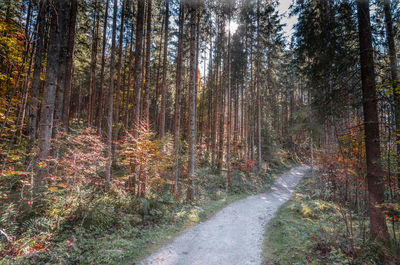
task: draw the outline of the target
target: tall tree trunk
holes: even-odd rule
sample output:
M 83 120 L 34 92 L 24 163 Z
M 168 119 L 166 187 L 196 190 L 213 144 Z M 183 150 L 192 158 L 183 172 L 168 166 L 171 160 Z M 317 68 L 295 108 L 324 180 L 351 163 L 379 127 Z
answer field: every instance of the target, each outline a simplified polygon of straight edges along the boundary
M 182 70 L 183 36 L 184 12 L 184 6 L 180 3 L 179 16 L 179 28 L 177 57 L 176 68 L 176 79 L 175 102 L 174 125 L 174 136 L 175 158 L 175 175 L 174 192 L 178 194 L 178 188 L 179 166 L 179 154 L 180 126 L 181 96 L 181 92 Z
M 41 163 L 37 171 L 34 181 L 34 194 L 41 192 L 44 187 L 49 168 L 47 165 L 50 151 L 54 112 L 57 87 L 57 80 L 59 65 L 60 50 L 62 39 L 62 24 L 57 21 L 64 19 L 67 13 L 69 1 L 65 0 L 59 0 L 57 1 L 53 1 L 50 5 L 52 13 L 50 38 L 47 58 L 46 73 L 43 96 L 41 107 L 39 129 L 38 137 L 39 141 L 38 145 L 39 149 L 38 154 L 39 163 Z
M 146 72 L 145 79 L 144 90 L 145 94 L 144 99 L 144 118 L 147 124 L 149 124 L 149 118 L 150 98 L 150 82 L 151 84 L 150 77 L 150 57 L 151 37 L 151 33 L 152 29 L 151 25 L 152 15 L 151 17 L 152 9 L 152 0 L 147 0 L 147 20 L 146 41 L 146 65 L 145 74 Z
M 51 150 L 51 154 L 52 158 L 50 169 L 50 173 L 54 174 L 56 170 L 59 152 L 59 148 L 60 144 L 58 140 L 62 135 L 61 134 L 62 129 L 64 128 L 61 123 L 62 121 L 64 99 L 65 83 L 65 78 L 67 58 L 68 48 L 68 35 L 70 23 L 71 15 L 71 2 L 69 2 L 68 5 L 63 12 L 66 12 L 63 18 L 59 17 L 58 20 L 59 25 L 61 28 L 61 42 L 59 54 L 58 70 L 57 83 L 57 89 L 55 103 L 55 111 L 53 119 L 53 123 L 52 134 L 53 142 Z
M 106 148 L 106 155 L 107 159 L 106 164 L 106 180 L 109 184 L 111 180 L 111 175 L 112 153 L 112 142 L 113 120 L 113 113 L 114 83 L 115 61 L 115 50 L 116 34 L 116 30 L 118 7 L 118 0 L 114 0 L 114 11 L 113 15 L 112 36 L 112 44 L 110 52 L 111 56 L 110 61 L 110 82 L 109 91 L 107 99 L 108 99 L 107 106 L 108 106 L 107 123 L 107 131 L 106 135 L 107 139 Z
M 134 108 L 135 106 L 134 119 L 134 124 L 139 123 L 140 121 L 140 111 L 141 87 L 140 76 L 141 72 L 142 50 L 144 19 L 144 0 L 138 0 L 137 15 L 136 37 L 135 50 L 134 74 L 134 89 L 135 101 Z
M 68 133 L 69 126 L 69 122 L 71 98 L 72 83 L 73 69 L 74 45 L 75 41 L 76 25 L 78 6 L 78 0 L 71 0 L 71 9 L 69 30 L 68 37 L 68 44 L 65 73 L 64 99 L 63 105 L 62 118 L 62 124 L 64 127 L 64 131 Z
M 100 75 L 99 94 L 99 98 L 97 108 L 97 122 L 96 120 L 97 129 L 98 133 L 100 133 L 102 125 L 102 121 L 104 110 L 104 81 L 105 63 L 105 59 L 106 61 L 105 55 L 107 36 L 107 28 L 108 14 L 109 0 L 106 0 L 105 11 L 105 15 L 103 29 L 102 51 L 102 55 L 101 68 Z
M 94 17 L 92 33 L 92 43 L 91 52 L 90 73 L 89 84 L 88 117 L 88 125 L 92 125 L 95 116 L 93 112 L 94 110 L 94 106 L 96 86 L 96 77 L 97 59 L 98 43 L 99 21 L 99 10 L 98 12 L 99 6 L 99 0 L 95 0 L 94 14 L 95 12 Z
M 116 95 L 116 100 L 114 116 L 113 140 L 115 141 L 118 139 L 119 129 L 119 116 L 120 105 L 121 75 L 122 62 L 123 44 L 124 28 L 125 18 L 125 14 L 126 0 L 123 0 L 121 18 L 121 24 L 119 40 L 118 61 L 117 70 L 117 74 Z
M 133 38 L 134 34 L 133 26 L 133 22 L 131 22 L 131 31 L 130 38 L 129 55 L 128 74 L 128 82 L 126 90 L 127 90 L 126 95 L 126 101 L 124 113 L 125 121 L 125 128 L 128 129 L 129 127 L 129 116 L 130 118 L 129 111 L 129 104 L 131 101 L 131 97 L 132 79 L 133 59 L 133 42 L 134 44 Z M 134 4 L 132 1 L 132 8 L 134 8 Z
M 227 77 L 227 84 L 228 82 L 227 91 L 227 102 L 228 106 L 227 123 L 227 185 L 230 190 L 231 186 L 231 120 L 232 116 L 231 101 L 231 41 L 230 20 L 231 12 L 229 9 L 229 23 L 228 44 L 228 53 L 227 60 L 228 58 Z
M 375 78 L 373 54 L 370 20 L 369 7 L 369 1 L 357 0 L 357 11 L 359 27 L 360 58 L 362 86 L 362 96 L 364 115 L 365 145 L 366 149 L 367 175 L 369 202 L 370 230 L 372 239 L 378 239 L 383 241 L 388 239 L 389 237 L 384 214 L 378 204 L 384 203 L 384 185 L 383 172 L 381 168 L 381 164 L 379 129 L 379 124 L 377 106 L 377 102 Z
M 40 77 L 42 69 L 42 61 L 44 44 L 45 32 L 45 22 L 46 14 L 48 7 L 48 0 L 41 0 L 39 4 L 39 8 L 37 20 L 37 33 L 35 37 L 36 46 L 36 50 L 34 64 L 34 68 L 31 91 L 30 98 L 28 105 L 29 118 L 28 121 L 28 136 L 29 138 L 26 151 L 27 155 L 27 159 L 26 163 L 28 170 L 32 165 L 33 160 L 32 151 L 33 146 L 36 139 L 37 125 L 37 121 L 39 110 L 38 111 L 39 105 Z
M 257 141 L 258 147 L 257 145 L 258 163 L 258 171 L 261 172 L 262 166 L 262 145 L 261 124 L 261 92 L 260 73 L 261 69 L 260 68 L 261 66 L 260 59 L 261 61 L 260 33 L 259 16 L 260 18 L 259 4 L 259 0 L 257 0 L 257 54 L 258 52 L 257 61 L 256 77 L 257 101 Z
M 197 10 L 195 6 L 189 6 L 190 14 L 190 63 L 189 86 L 189 97 L 190 105 L 189 118 L 190 122 L 189 145 L 189 154 L 188 177 L 188 181 L 187 200 L 189 201 L 194 198 L 194 178 L 196 162 L 196 124 L 196 104 L 196 100 L 195 85 L 196 79 L 195 81 L 196 47 L 196 16 Z
M 398 187 L 400 187 L 400 126 L 400 88 L 398 87 L 399 83 L 397 73 L 397 65 L 396 50 L 394 38 L 393 25 L 390 0 L 383 0 L 384 6 L 385 20 L 386 28 L 387 42 L 389 54 L 390 63 L 391 79 L 393 91 L 394 99 L 394 109 L 396 128 L 397 133 L 396 134 L 397 163 L 399 168 L 397 171 L 398 183 Z
M 218 84 L 218 90 L 219 98 L 217 102 L 219 106 L 219 113 L 218 121 L 219 119 L 218 136 L 219 142 L 218 142 L 217 165 L 218 165 L 217 169 L 220 174 L 222 173 L 223 158 L 224 144 L 224 136 L 225 114 L 225 93 L 226 70 L 226 66 L 227 66 L 225 58 L 225 28 L 226 20 L 225 13 L 222 14 L 222 19 L 220 27 L 220 42 L 222 46 L 220 46 L 220 52 L 221 52 L 220 56 L 223 57 L 223 64 L 221 67 L 220 76 Z
M 163 65 L 163 79 L 161 92 L 161 96 L 159 120 L 159 134 L 161 139 L 163 139 L 165 135 L 165 131 L 166 101 L 167 79 L 167 59 L 168 43 L 169 21 L 169 0 L 165 0 L 166 7 L 165 14 L 165 19 L 164 44 Z

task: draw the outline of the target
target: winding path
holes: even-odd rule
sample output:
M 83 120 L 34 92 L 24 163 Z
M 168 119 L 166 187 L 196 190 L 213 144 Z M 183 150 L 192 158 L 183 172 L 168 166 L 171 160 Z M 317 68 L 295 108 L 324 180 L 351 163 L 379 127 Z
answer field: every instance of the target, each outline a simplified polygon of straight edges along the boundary
M 289 199 L 294 189 L 300 180 L 309 169 L 308 167 L 297 167 L 292 169 L 278 178 L 273 186 L 265 193 L 249 197 L 231 204 L 219 212 L 212 218 L 186 231 L 169 244 L 139 263 L 141 265 L 259 265 L 262 261 L 261 253 L 263 244 L 265 226 L 273 217 L 280 206 Z

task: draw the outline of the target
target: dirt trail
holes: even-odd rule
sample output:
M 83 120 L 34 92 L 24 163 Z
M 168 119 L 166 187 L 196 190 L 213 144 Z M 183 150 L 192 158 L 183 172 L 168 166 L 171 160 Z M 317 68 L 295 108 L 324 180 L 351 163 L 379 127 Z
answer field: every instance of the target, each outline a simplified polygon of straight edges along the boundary
M 265 193 L 249 197 L 231 204 L 219 212 L 213 217 L 207 221 L 187 230 L 171 243 L 139 263 L 141 265 L 254 265 L 261 264 L 262 259 L 261 254 L 264 236 L 264 229 L 266 225 L 273 217 L 280 206 L 289 199 L 298 182 L 309 169 L 308 167 L 297 167 L 284 174 L 276 180 L 275 184 Z

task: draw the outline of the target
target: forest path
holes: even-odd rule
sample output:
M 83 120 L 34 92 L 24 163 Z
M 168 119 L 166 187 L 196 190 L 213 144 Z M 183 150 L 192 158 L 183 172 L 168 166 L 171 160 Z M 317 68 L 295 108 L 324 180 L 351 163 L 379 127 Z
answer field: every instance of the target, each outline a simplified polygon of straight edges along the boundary
M 293 191 L 300 180 L 309 169 L 308 167 L 296 167 L 287 172 L 277 179 L 272 187 L 265 193 L 249 197 L 231 204 L 219 212 L 212 218 L 194 227 L 190 228 L 172 242 L 138 264 L 142 265 L 259 265 L 262 261 L 261 253 L 263 244 L 265 226 L 273 217 L 280 206 L 290 198 Z

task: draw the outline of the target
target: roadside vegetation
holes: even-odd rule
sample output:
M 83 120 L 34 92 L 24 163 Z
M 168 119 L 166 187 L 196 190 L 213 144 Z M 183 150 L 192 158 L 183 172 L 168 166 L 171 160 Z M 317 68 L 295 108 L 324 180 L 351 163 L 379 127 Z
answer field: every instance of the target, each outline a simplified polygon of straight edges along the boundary
M 364 211 L 358 211 L 346 202 L 339 200 L 334 200 L 327 191 L 321 188 L 321 178 L 318 174 L 313 177 L 310 172 L 303 179 L 296 189 L 291 199 L 280 208 L 275 216 L 267 226 L 263 252 L 264 260 L 263 265 L 294 264 L 336 264 L 370 264 L 394 265 L 400 263 L 399 246 L 394 242 L 395 234 L 391 234 L 391 241 L 386 245 L 370 240 L 368 214 Z M 397 239 L 400 234 L 400 225 L 397 221 L 394 228 Z M 388 227 L 392 222 L 390 216 L 386 216 Z
M 139 186 L 129 186 L 130 171 L 129 163 L 114 168 L 117 176 L 108 187 L 102 177 L 102 143 L 97 135 L 89 130 L 81 130 L 75 134 L 70 135 L 67 142 L 63 142 L 63 160 L 59 162 L 60 166 L 59 176 L 53 176 L 47 191 L 32 200 L 32 193 L 23 185 L 28 185 L 30 176 L 11 168 L 2 182 L 2 192 L 9 195 L 1 200 L 8 202 L 0 205 L 1 218 L 0 225 L 2 233 L 0 243 L 1 264 L 130 264 L 139 260 L 171 239 L 181 231 L 206 219 L 228 204 L 253 194 L 266 191 L 280 174 L 294 165 L 287 152 L 279 152 L 271 160 L 271 164 L 258 175 L 252 172 L 253 163 L 235 162 L 233 165 L 231 189 L 227 188 L 226 177 L 216 174 L 214 169 L 203 166 L 196 171 L 194 200 L 189 201 L 173 192 L 167 178 L 160 177 L 168 161 L 159 159 L 160 154 L 168 150 L 163 143 L 152 137 L 151 131 L 142 132 L 140 139 L 136 139 L 135 143 L 142 150 L 141 157 L 147 180 L 146 195 L 142 197 L 136 196 Z M 125 149 L 120 149 L 120 155 L 123 162 L 132 155 Z M 185 185 L 180 184 L 179 189 L 183 195 L 186 191 Z M 66 175 L 73 176 L 73 179 L 62 177 Z

